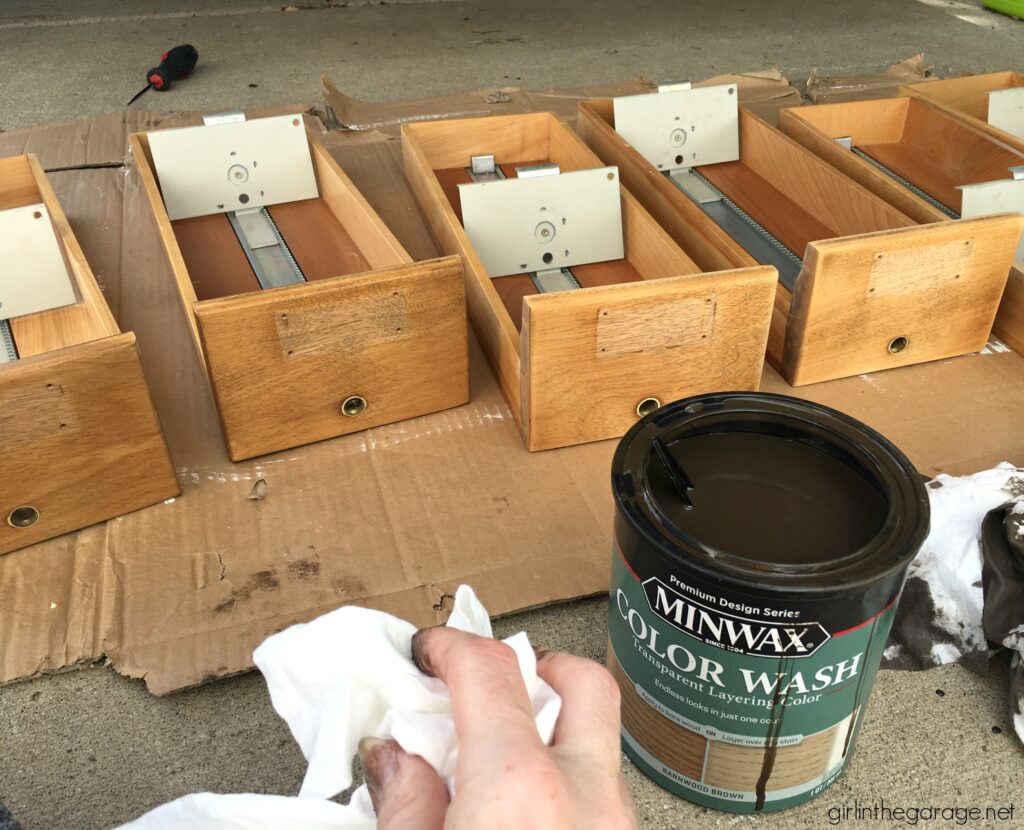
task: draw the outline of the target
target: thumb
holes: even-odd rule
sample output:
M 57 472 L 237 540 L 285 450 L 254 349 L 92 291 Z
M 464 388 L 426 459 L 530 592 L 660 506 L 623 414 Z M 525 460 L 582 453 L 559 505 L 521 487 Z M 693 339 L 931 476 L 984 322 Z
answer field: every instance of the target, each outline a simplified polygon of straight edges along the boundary
M 366 738 L 359 743 L 359 752 L 369 793 L 378 819 L 378 830 L 442 830 L 450 797 L 442 780 L 426 761 L 403 751 L 395 741 Z

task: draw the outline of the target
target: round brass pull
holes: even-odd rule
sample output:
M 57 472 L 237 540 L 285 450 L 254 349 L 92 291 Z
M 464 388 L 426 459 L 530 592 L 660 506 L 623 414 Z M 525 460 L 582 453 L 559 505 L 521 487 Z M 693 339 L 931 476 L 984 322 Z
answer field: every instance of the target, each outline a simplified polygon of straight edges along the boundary
M 890 341 L 887 348 L 889 353 L 894 355 L 903 352 L 909 345 L 909 339 L 905 336 L 899 336 Z
M 355 395 L 347 398 L 343 401 L 340 407 L 341 414 L 351 418 L 359 415 L 364 412 L 367 406 L 366 400 L 360 396 Z
M 640 401 L 636 407 L 636 413 L 641 418 L 647 415 L 661 407 L 661 403 L 660 400 L 654 397 L 647 397 Z
M 11 511 L 7 518 L 8 524 L 12 527 L 20 529 L 31 527 L 37 522 L 40 516 L 39 512 L 34 506 L 25 505 L 18 507 Z

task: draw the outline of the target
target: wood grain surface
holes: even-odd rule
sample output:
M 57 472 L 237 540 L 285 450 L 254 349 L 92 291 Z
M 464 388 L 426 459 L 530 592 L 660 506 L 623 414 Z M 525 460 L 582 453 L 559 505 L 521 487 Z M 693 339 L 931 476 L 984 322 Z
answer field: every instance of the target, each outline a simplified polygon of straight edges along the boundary
M 389 228 L 322 143 L 318 135 L 307 131 L 321 198 L 353 243 L 356 250 L 365 258 L 369 268 L 382 268 L 413 262 L 412 258 Z
M 797 287 L 788 324 L 782 372 L 791 385 L 800 385 L 979 351 L 987 342 L 1024 222 L 1020 214 L 1007 214 L 979 219 L 960 220 L 811 244 Z M 899 353 L 890 353 L 889 343 L 902 336 L 910 343 Z
M 988 96 L 991 91 L 1016 88 L 1024 85 L 1024 74 L 1016 71 L 999 72 L 939 80 L 907 85 L 900 88 L 900 94 L 920 98 L 942 107 L 972 124 L 987 126 Z
M 313 199 L 271 206 L 268 210 L 307 280 L 314 281 L 372 270 L 369 262 L 323 199 Z
M 328 153 L 316 135 L 307 132 L 320 194 L 319 199 L 271 207 L 271 213 L 300 265 L 314 281 L 413 261 L 334 159 Z M 198 300 L 215 300 L 262 290 L 225 215 L 217 215 L 170 222 L 166 212 L 154 170 L 146 132 L 129 136 L 129 147 L 146 192 L 200 359 L 206 366 L 208 359 L 200 339 L 194 307 Z
M 692 252 L 694 259 L 712 268 L 727 262 L 745 266 L 757 265 L 756 260 L 704 213 L 666 177 L 658 171 L 614 130 L 613 108 L 610 100 L 582 102 L 579 107 L 579 122 L 582 133 L 607 164 L 617 164 L 624 181 L 632 184 L 642 201 L 678 243 Z M 773 141 L 774 130 L 762 121 L 744 113 L 747 137 L 755 137 L 753 159 L 760 167 L 778 178 L 783 174 L 767 164 L 768 149 L 781 148 L 786 159 L 810 155 L 794 142 Z M 767 345 L 767 356 L 772 365 L 781 367 L 785 348 L 787 325 L 792 296 L 786 287 L 778 283 L 771 315 L 771 324 Z M 852 184 L 825 164 L 812 165 L 802 158 L 798 167 L 813 174 L 802 186 L 806 188 L 823 179 L 830 184 L 825 194 L 844 203 L 850 201 Z M 886 205 L 866 191 L 853 194 L 852 198 L 868 202 L 867 216 L 885 212 Z M 783 236 L 788 223 L 785 217 L 775 217 L 770 205 L 767 214 L 748 201 L 747 206 L 758 215 L 763 215 Z M 812 215 L 810 224 L 817 231 L 805 232 L 804 239 L 789 239 L 802 256 L 806 237 L 822 233 L 821 224 Z M 776 189 L 766 204 L 781 198 L 791 202 Z M 761 178 L 757 187 L 763 192 L 772 186 Z M 809 213 L 798 207 L 797 214 L 806 217 Z M 742 199 L 742 188 L 736 188 L 736 195 Z M 904 224 L 912 224 L 911 220 L 903 217 Z
M 180 489 L 146 383 L 132 333 L 107 337 L 0 366 L 0 470 L 0 554 L 176 496 Z M 12 527 L 6 519 L 13 509 L 27 505 L 39 511 L 39 521 L 27 528 Z
M 24 155 L 0 158 L 0 211 L 30 205 L 42 201 L 37 179 L 29 156 Z
M 848 178 L 887 203 L 904 216 L 904 221 L 891 226 L 897 227 L 916 223 L 924 223 L 946 220 L 945 214 L 913 194 L 886 174 L 837 143 L 834 138 L 849 135 L 845 131 L 849 126 L 844 119 L 842 107 L 857 105 L 855 112 L 864 114 L 865 122 L 869 126 L 875 123 L 868 116 L 872 102 L 849 102 L 849 103 L 799 107 L 780 110 L 778 126 L 781 131 L 834 167 Z M 868 146 L 895 141 L 901 133 L 907 107 L 898 98 L 878 109 L 881 114 L 888 114 L 888 124 L 883 118 L 883 126 L 865 130 L 858 146 Z M 828 110 L 824 115 L 814 110 Z M 893 111 L 900 117 L 893 117 Z
M 10 320 L 20 359 L 0 366 L 0 515 L 0 554 L 128 512 L 178 494 L 178 483 L 149 393 L 132 333 L 121 334 L 49 181 L 34 155 L 0 160 L 0 204 L 44 202 L 79 299 L 72 305 Z M 38 510 L 39 520 L 29 527 L 13 527 L 7 520 L 13 509 L 28 505 Z
M 955 118 L 951 118 L 939 109 L 922 100 L 910 98 L 908 102 L 908 114 L 900 142 L 931 158 L 935 170 L 930 171 L 933 176 L 937 172 L 948 175 L 958 186 L 1008 178 L 1009 168 L 1024 163 L 1024 153 L 1008 146 L 996 139 L 987 131 L 978 129 Z
M 1019 354 L 1024 355 L 1024 273 L 1019 267 L 1013 267 L 1010 272 L 993 326 L 993 334 Z
M 779 128 L 787 134 L 791 134 L 784 122 L 783 113 L 799 121 L 810 124 L 819 132 L 825 134 L 833 141 L 839 137 L 850 138 L 853 146 L 861 146 L 898 141 L 903 132 L 908 112 L 908 100 L 904 98 L 887 98 L 802 106 L 780 110 Z
M 608 653 L 608 665 L 620 688 L 622 724 L 632 737 L 648 752 L 671 769 L 695 781 L 702 781 L 708 741 L 705 737 L 676 723 L 658 712 L 640 696 L 616 659 L 613 650 L 609 644 Z
M 845 236 L 912 225 L 909 219 L 867 190 L 850 181 L 829 164 L 771 125 L 745 109 L 740 109 L 740 134 L 741 161 L 753 171 L 831 230 L 834 236 Z
M 1016 148 L 1001 141 L 995 133 L 979 128 L 970 118 L 958 119 L 955 112 L 932 102 L 931 83 L 919 86 L 921 97 L 844 103 L 782 110 L 778 121 L 782 130 L 916 222 L 923 224 L 947 221 L 945 214 L 877 168 L 834 142 L 836 136 L 853 135 L 867 152 L 958 212 L 961 194 L 954 189 L 957 184 L 1008 177 L 1005 168 L 1024 162 L 1024 145 Z M 1015 266 L 1011 269 L 992 332 L 1019 353 L 1024 353 L 1024 272 Z M 993 75 L 933 82 L 937 88 L 948 89 L 951 97 L 977 95 L 977 90 L 1011 83 L 1011 72 Z
M 521 164 L 532 159 L 553 158 L 551 147 L 552 123 L 561 121 L 551 113 L 536 112 L 502 116 L 490 116 L 481 118 L 451 119 L 410 123 L 403 126 L 403 138 L 413 135 L 430 169 L 436 170 L 469 166 L 471 156 L 492 154 L 498 164 Z
M 802 259 L 807 245 L 811 241 L 833 238 L 837 233 L 789 198 L 741 161 L 735 161 L 700 167 L 699 171 L 724 194 L 741 207 L 798 257 Z
M 960 186 L 1008 178 L 1010 167 L 1024 164 L 1024 153 L 1017 152 L 995 140 L 992 136 L 946 115 L 920 100 L 908 98 L 903 100 L 907 111 L 902 130 L 896 139 L 890 142 L 861 144 L 860 149 L 959 214 L 961 208 Z
M 765 788 L 769 792 L 809 783 L 828 771 L 827 766 L 836 741 L 842 739 L 837 728 L 833 728 L 810 736 L 799 743 L 778 747 Z M 762 772 L 766 750 L 762 747 L 743 746 L 722 741 L 711 741 L 708 751 L 704 782 L 710 785 L 746 792 L 754 791 Z
M 174 238 L 185 264 L 186 276 L 190 281 L 196 300 L 206 300 L 238 295 L 261 290 L 260 285 L 229 221 L 223 213 L 172 221 Z
M 167 214 L 156 177 L 147 133 L 134 133 L 129 136 L 129 153 L 134 162 L 133 171 L 140 179 L 165 253 L 169 262 L 177 291 L 199 361 L 206 367 L 206 359 L 200 340 L 193 307 L 198 298 L 181 248 L 176 237 L 175 229 Z
M 663 715 L 643 699 L 621 667 L 610 644 L 608 650 L 608 666 L 620 687 L 622 726 L 642 748 L 669 768 L 694 781 L 739 792 L 754 792 L 762 772 L 766 750 L 764 746 L 746 746 L 719 740 L 710 740 Z M 845 732 L 836 726 L 810 736 L 799 743 L 779 747 L 765 788 L 769 792 L 809 783 L 827 772 L 838 742 L 845 738 Z
M 20 356 L 24 358 L 42 354 L 118 334 L 119 330 L 95 277 L 76 239 L 65 214 L 42 168 L 33 154 L 0 160 L 0 205 L 6 198 L 10 207 L 41 202 L 46 206 L 77 297 L 77 302 L 71 305 L 11 319 L 10 326 Z
M 174 232 L 198 300 L 215 299 L 262 290 L 253 270 L 226 215 L 214 214 L 172 222 Z M 369 264 L 323 199 L 313 199 L 271 206 L 267 209 L 308 281 L 312 281 L 370 270 Z
M 144 134 L 131 137 L 132 146 L 165 247 L 211 383 L 230 457 L 238 460 L 445 409 L 468 401 L 468 348 L 462 264 L 456 257 L 415 263 L 315 136 L 307 134 L 318 179 L 319 198 L 271 206 L 268 210 L 308 281 L 262 292 L 226 216 L 218 215 L 172 223 L 167 220 Z M 366 408 L 355 414 L 344 414 L 341 404 L 350 397 L 362 397 Z
M 785 110 L 780 114 L 779 127 L 795 139 L 918 222 L 946 219 L 945 215 L 879 170 L 835 142 L 837 137 L 850 136 L 854 145 L 950 208 L 959 212 L 961 201 L 958 186 L 1008 178 L 1010 167 L 1024 163 L 1024 153 L 997 140 L 991 133 L 977 128 L 916 97 L 841 103 Z
M 776 270 L 765 265 L 748 269 L 643 281 L 591 289 L 527 297 L 522 335 L 524 360 L 522 403 L 527 448 L 538 450 L 621 435 L 637 418 L 637 405 L 647 397 L 666 402 L 713 390 L 756 390 L 759 386 L 777 282 Z
M 514 419 L 520 424 L 520 356 L 519 333 L 497 290 L 472 246 L 456 213 L 434 171 L 467 164 L 468 156 L 453 158 L 445 152 L 443 141 L 435 139 L 436 124 L 410 123 L 402 126 L 402 155 L 406 177 L 437 246 L 443 253 L 461 256 L 465 264 L 466 282 L 465 286 L 468 314 L 481 347 L 508 403 Z M 538 152 L 546 153 L 546 141 Z M 447 124 L 441 135 L 449 134 Z
M 454 256 L 201 303 L 195 308 L 220 417 L 231 458 L 239 460 L 464 404 L 469 399 L 468 350 L 462 262 Z M 366 410 L 352 418 L 341 413 L 340 405 L 352 395 L 366 400 Z
M 768 344 L 768 359 L 795 386 L 979 350 L 988 338 L 1012 259 L 1005 256 L 1016 225 L 1013 219 L 986 226 L 944 223 L 942 231 L 926 231 L 865 184 L 846 179 L 813 153 L 824 145 L 829 158 L 845 155 L 847 165 L 871 168 L 862 178 L 870 185 L 881 173 L 834 142 L 834 137 L 804 127 L 797 116 L 803 111 L 784 111 L 779 122 L 793 124 L 812 150 L 741 109 L 741 161 L 702 167 L 701 172 L 795 253 L 806 256 L 791 299 L 779 286 Z M 884 104 L 885 118 L 868 133 L 874 138 L 901 136 L 914 103 L 905 101 Z M 806 108 L 840 135 L 861 134 L 841 121 L 842 105 Z M 604 135 L 610 127 L 599 111 L 581 119 L 594 134 Z M 623 157 L 621 142 L 604 141 L 609 162 L 620 163 Z M 888 346 L 899 337 L 909 338 L 909 346 L 896 354 Z M 929 132 L 929 121 L 913 127 L 921 141 Z M 858 101 L 855 111 L 866 118 L 871 108 Z M 652 178 L 645 192 L 657 193 L 657 181 Z M 992 162 L 975 160 L 979 170 Z
M 598 307 L 631 308 L 634 299 L 666 295 L 681 301 L 686 290 L 701 291 L 700 286 L 681 288 L 687 275 L 697 279 L 699 268 L 625 188 L 621 188 L 625 261 L 573 268 L 584 290 L 538 295 L 523 283 L 500 286 L 488 276 L 458 217 L 457 187 L 473 154 L 494 152 L 497 163 L 510 166 L 548 159 L 566 172 L 603 166 L 601 162 L 559 118 L 543 113 L 540 121 L 532 114 L 517 126 L 517 117 L 406 124 L 403 129 L 403 152 L 407 177 L 441 249 L 464 256 L 467 275 L 467 299 L 474 328 L 531 450 L 585 442 L 622 434 L 637 417 L 636 407 L 651 385 L 673 391 L 678 384 L 677 364 L 686 362 L 684 356 L 669 357 L 661 332 L 646 346 L 644 330 L 660 313 L 652 306 L 636 313 L 632 348 L 597 365 L 598 354 L 594 347 Z M 770 299 L 765 302 L 764 331 L 754 331 L 761 321 L 756 299 L 752 311 L 739 325 L 748 331 L 752 354 L 743 353 L 734 366 L 745 381 L 750 359 L 762 363 Z M 521 127 L 522 136 L 505 135 L 500 146 L 492 143 L 498 126 L 510 133 Z M 505 303 L 524 302 L 524 320 L 518 321 Z M 688 319 L 678 306 L 658 319 Z M 671 365 L 670 378 L 662 379 L 657 374 L 664 364 Z M 558 376 L 558 383 L 549 391 L 544 387 L 549 377 Z M 568 378 L 576 378 L 569 395 L 562 395 Z M 751 287 L 747 277 L 737 275 L 737 286 Z M 545 136 L 534 134 L 537 123 L 544 124 Z M 579 315 L 588 320 L 582 329 L 576 330 Z M 567 299 L 565 306 L 545 301 Z M 538 380 L 529 376 L 539 364 Z M 774 270 L 767 274 L 773 290 Z M 593 407 L 595 399 L 610 406 Z M 619 292 L 635 288 L 636 296 Z M 735 331 L 727 336 L 745 337 Z
M 956 184 L 956 177 L 949 168 L 941 165 L 931 154 L 899 142 L 863 145 L 859 149 L 872 158 L 918 187 L 930 196 L 958 213 L 960 212 L 961 197 Z

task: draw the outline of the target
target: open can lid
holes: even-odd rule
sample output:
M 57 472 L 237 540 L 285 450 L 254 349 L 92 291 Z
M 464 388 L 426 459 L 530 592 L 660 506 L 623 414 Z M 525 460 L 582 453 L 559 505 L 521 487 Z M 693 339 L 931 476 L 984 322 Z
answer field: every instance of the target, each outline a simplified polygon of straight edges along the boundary
M 613 493 L 622 516 L 665 560 L 704 572 L 709 577 L 752 587 L 772 586 L 797 591 L 844 588 L 876 582 L 906 568 L 927 536 L 930 518 L 929 501 L 923 482 L 906 456 L 875 430 L 834 409 L 796 398 L 762 393 L 718 393 L 689 398 L 665 406 L 638 421 L 622 439 L 613 459 Z

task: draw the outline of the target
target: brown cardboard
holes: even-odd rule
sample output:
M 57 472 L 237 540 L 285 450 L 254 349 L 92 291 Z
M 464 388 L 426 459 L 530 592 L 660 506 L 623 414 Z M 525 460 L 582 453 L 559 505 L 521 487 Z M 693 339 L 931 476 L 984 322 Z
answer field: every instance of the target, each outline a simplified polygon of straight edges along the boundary
M 400 102 L 366 102 L 339 91 L 328 75 L 321 78 L 325 109 L 325 119 L 330 129 L 379 132 L 397 137 L 403 123 L 437 118 L 441 114 L 451 117 L 468 117 L 551 110 L 571 124 L 575 124 L 577 103 L 588 98 L 613 97 L 653 91 L 655 85 L 641 77 L 625 81 L 579 87 L 538 90 L 529 90 L 518 87 L 487 88 L 448 96 Z M 774 124 L 777 109 L 801 105 L 802 101 L 799 91 L 776 69 L 758 72 L 723 74 L 697 82 L 695 86 L 735 83 L 739 86 L 740 102 Z
M 822 75 L 813 70 L 807 82 L 807 94 L 812 103 L 818 104 L 857 100 L 866 100 L 896 96 L 901 85 L 937 79 L 930 74 L 930 67 L 925 65 L 924 54 L 919 54 L 892 65 L 880 73 L 841 77 Z
M 777 68 L 758 72 L 723 74 L 694 83 L 696 87 L 733 83 L 737 85 L 739 92 L 739 103 L 773 125 L 777 123 L 777 112 L 783 108 L 800 106 L 803 102 L 801 94 Z
M 123 167 L 127 150 L 127 136 L 134 132 L 202 124 L 202 114 L 193 112 L 166 112 L 133 110 L 35 126 L 8 132 L 0 132 L 0 157 L 33 152 L 47 172 L 90 167 Z M 255 117 L 304 111 L 307 125 L 319 134 L 325 131 L 323 123 L 309 105 L 294 104 L 248 110 L 248 116 Z
M 138 178 L 131 165 L 54 172 L 53 181 L 76 234 L 102 282 L 123 329 L 134 330 L 184 493 L 177 499 L 0 558 L 0 681 L 107 657 L 118 671 L 144 680 L 158 694 L 251 668 L 251 651 L 267 634 L 349 602 L 389 610 L 422 625 L 441 621 L 456 585 L 469 581 L 496 614 L 606 590 L 612 510 L 607 476 L 615 441 L 529 454 L 475 342 L 471 343 L 472 403 L 457 409 L 236 464 L 228 462 L 204 374 L 198 365 Z M 1024 464 L 1024 358 L 1011 353 L 989 353 L 801 388 L 796 394 L 838 407 L 872 424 L 906 450 L 923 473 L 972 471 L 1004 459 Z M 399 143 L 385 134 L 342 132 L 325 135 L 326 145 L 414 257 L 437 253 L 402 175 Z M 49 159 L 102 158 L 124 143 L 126 116 L 21 131 L 0 136 L 3 153 L 20 152 L 27 142 Z M 765 369 L 764 389 L 793 393 L 774 371 Z
M 323 75 L 321 80 L 325 109 L 325 120 L 330 129 L 358 131 L 379 131 L 390 136 L 399 137 L 402 124 L 420 120 L 431 120 L 441 117 L 469 117 L 518 113 L 534 111 L 553 111 L 572 124 L 575 120 L 578 101 L 593 97 L 613 97 L 651 91 L 654 87 L 644 78 L 582 87 L 531 90 L 515 87 L 487 88 L 446 96 L 399 102 L 368 102 L 349 96 L 338 90 L 329 76 Z

